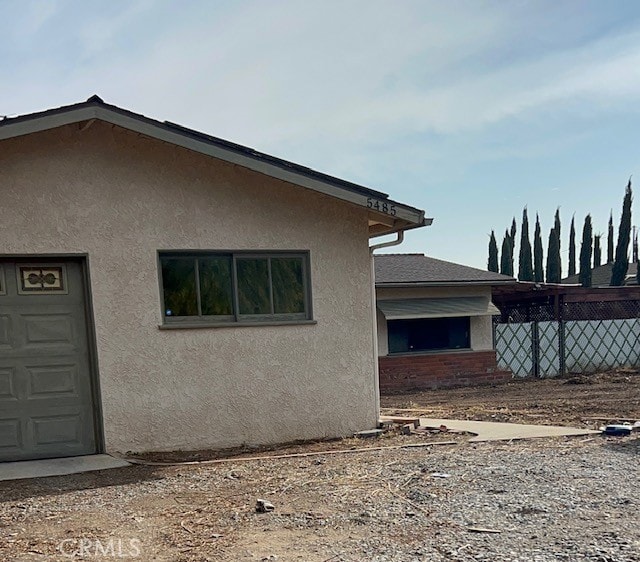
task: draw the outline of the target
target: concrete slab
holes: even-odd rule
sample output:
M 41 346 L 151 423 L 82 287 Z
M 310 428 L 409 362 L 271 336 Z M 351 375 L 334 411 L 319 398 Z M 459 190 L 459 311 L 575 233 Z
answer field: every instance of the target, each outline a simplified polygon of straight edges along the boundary
M 54 476 L 125 467 L 130 465 L 130 463 L 106 454 L 52 459 L 0 463 L 0 481 L 24 479 Z
M 600 434 L 600 431 L 559 426 L 531 425 L 464 420 L 444 419 L 420 418 L 420 426 L 437 427 L 443 425 L 452 430 L 469 432 L 476 435 L 469 442 L 478 442 L 523 439 L 562 436 L 574 436 Z

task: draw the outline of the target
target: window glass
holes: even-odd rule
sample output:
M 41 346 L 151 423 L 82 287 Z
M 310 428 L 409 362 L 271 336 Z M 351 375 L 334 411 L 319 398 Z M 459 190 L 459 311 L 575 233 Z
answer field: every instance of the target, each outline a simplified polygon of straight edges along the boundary
M 164 296 L 164 316 L 198 316 L 198 311 L 195 269 L 195 260 L 192 258 L 185 259 L 175 258 L 161 258 L 163 292 Z
M 470 348 L 470 319 L 467 317 L 456 317 L 447 319 L 448 321 L 448 332 L 449 336 L 448 345 L 448 349 L 455 349 Z
M 470 322 L 469 317 L 457 317 L 453 318 L 431 318 L 388 321 L 388 340 L 390 353 L 400 353 L 452 349 L 464 349 L 470 347 Z
M 232 276 L 231 272 L 232 264 L 232 260 L 230 256 L 217 256 L 199 259 L 198 263 L 200 283 L 201 305 L 201 309 L 202 315 L 233 315 L 232 290 Z
M 237 266 L 238 302 L 240 314 L 250 315 L 257 314 L 271 314 L 271 305 L 269 275 L 269 266 L 267 258 L 240 258 L 236 260 Z
M 398 321 L 388 321 L 387 327 L 388 333 L 388 339 L 389 353 L 399 353 L 408 352 L 410 348 L 409 345 L 409 327 L 405 321 L 400 320 Z
M 274 313 L 304 313 L 305 307 L 302 258 L 272 258 L 271 263 L 272 282 Z

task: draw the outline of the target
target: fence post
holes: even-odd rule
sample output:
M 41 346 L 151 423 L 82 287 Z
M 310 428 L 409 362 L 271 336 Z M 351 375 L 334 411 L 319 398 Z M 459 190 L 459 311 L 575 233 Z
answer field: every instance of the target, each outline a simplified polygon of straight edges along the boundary
M 532 336 L 532 374 L 535 378 L 540 376 L 540 348 L 539 335 L 538 322 L 531 322 Z
M 563 297 L 562 295 L 558 295 L 558 312 L 557 316 L 558 324 L 558 338 L 559 360 L 560 375 L 562 376 L 566 374 L 565 338 L 564 306 Z

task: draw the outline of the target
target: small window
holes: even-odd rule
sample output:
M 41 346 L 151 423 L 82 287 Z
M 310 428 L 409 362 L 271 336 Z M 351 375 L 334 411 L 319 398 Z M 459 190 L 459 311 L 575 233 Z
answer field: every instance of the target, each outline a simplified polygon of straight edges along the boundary
M 165 323 L 224 323 L 296 321 L 311 320 L 308 271 L 308 253 L 216 253 L 204 252 L 194 253 L 160 252 L 160 258 L 163 316 Z
M 18 287 L 18 294 L 22 295 L 35 294 L 68 294 L 66 270 L 65 266 L 61 264 L 47 264 L 45 265 L 22 265 L 16 268 Z
M 442 350 L 470 349 L 470 317 L 455 317 L 453 318 L 428 318 L 387 321 L 389 353 L 405 353 Z

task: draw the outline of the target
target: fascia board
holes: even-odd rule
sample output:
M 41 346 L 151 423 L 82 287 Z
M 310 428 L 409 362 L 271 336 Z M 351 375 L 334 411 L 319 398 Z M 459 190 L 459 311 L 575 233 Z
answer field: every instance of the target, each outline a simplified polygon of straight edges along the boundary
M 510 285 L 514 285 L 517 281 L 461 281 L 457 282 L 423 282 L 409 283 L 411 282 L 403 283 L 376 283 L 376 288 L 418 288 L 441 287 L 459 287 L 463 288 L 466 286 L 489 286 Z

